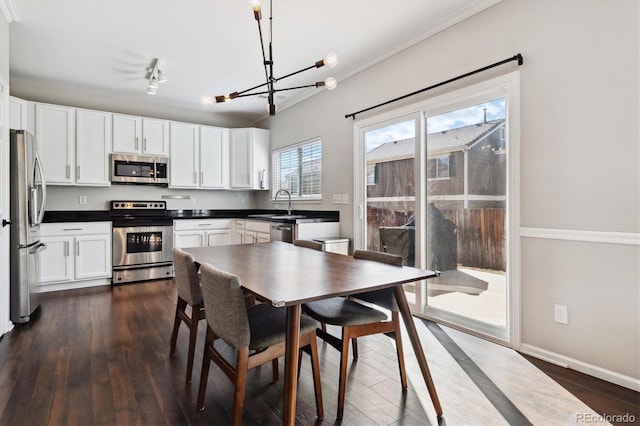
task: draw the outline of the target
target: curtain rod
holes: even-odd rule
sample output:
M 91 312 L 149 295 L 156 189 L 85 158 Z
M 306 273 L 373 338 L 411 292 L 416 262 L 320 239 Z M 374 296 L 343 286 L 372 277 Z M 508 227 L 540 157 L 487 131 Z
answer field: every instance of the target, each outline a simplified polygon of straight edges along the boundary
M 355 119 L 356 115 L 363 113 L 376 108 L 390 104 L 414 95 L 418 94 L 467 77 L 487 70 L 504 64 L 513 61 L 518 61 L 519 66 L 523 64 L 523 57 L 521 54 L 517 54 L 512 57 L 475 70 L 450 79 L 433 85 L 396 98 L 384 102 L 359 111 L 345 115 L 345 118 L 351 118 Z

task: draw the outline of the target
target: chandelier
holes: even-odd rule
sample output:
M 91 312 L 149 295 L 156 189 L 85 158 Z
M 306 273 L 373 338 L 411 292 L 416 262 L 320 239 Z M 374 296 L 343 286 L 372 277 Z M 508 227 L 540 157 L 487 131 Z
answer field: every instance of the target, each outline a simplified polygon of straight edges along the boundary
M 312 84 L 285 88 L 276 88 L 275 84 L 280 81 L 308 70 L 315 68 L 320 68 L 324 66 L 333 67 L 337 64 L 337 57 L 335 53 L 329 53 L 322 59 L 309 66 L 277 78 L 273 74 L 274 68 L 272 38 L 272 0 L 269 1 L 269 31 L 268 49 L 266 51 L 261 23 L 262 17 L 262 13 L 261 6 L 259 1 L 253 1 L 253 14 L 258 26 L 262 56 L 266 82 L 241 91 L 236 91 L 229 94 L 204 98 L 203 102 L 208 104 L 228 102 L 236 98 L 261 95 L 266 95 L 268 102 L 267 108 L 270 116 L 274 116 L 276 112 L 276 106 L 274 102 L 276 92 L 286 91 L 314 87 L 325 87 L 329 90 L 333 90 L 337 85 L 336 78 L 330 77 L 323 81 L 319 81 Z

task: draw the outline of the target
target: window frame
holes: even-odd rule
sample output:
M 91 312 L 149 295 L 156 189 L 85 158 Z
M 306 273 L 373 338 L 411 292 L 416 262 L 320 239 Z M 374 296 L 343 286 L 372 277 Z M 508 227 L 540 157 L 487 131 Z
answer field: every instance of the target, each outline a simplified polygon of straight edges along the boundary
M 271 201 L 275 202 L 287 199 L 286 195 L 280 194 L 278 199 L 275 198 L 275 194 L 281 189 L 285 189 L 291 192 L 291 201 L 322 201 L 322 139 L 320 136 L 309 139 L 272 150 L 271 156 L 272 170 Z M 319 182 L 311 184 L 317 187 L 317 191 L 307 195 L 301 194 L 304 184 L 303 175 L 304 177 L 303 166 L 305 160 L 302 156 L 301 152 L 304 148 L 312 146 L 319 143 L 319 158 L 310 157 L 309 161 L 317 161 L 319 165 L 319 170 L 311 174 L 313 175 L 318 174 L 317 178 Z M 282 153 L 293 153 L 297 151 L 299 161 L 297 173 L 292 180 L 296 182 L 298 188 L 294 191 L 290 191 L 290 189 L 281 185 L 282 176 L 280 161 Z
M 428 181 L 435 180 L 446 180 L 451 178 L 451 154 L 443 154 L 436 156 L 427 158 L 427 175 L 426 177 Z M 443 168 L 441 165 L 446 158 L 446 176 L 443 172 Z M 435 170 L 434 176 L 428 176 L 429 170 Z

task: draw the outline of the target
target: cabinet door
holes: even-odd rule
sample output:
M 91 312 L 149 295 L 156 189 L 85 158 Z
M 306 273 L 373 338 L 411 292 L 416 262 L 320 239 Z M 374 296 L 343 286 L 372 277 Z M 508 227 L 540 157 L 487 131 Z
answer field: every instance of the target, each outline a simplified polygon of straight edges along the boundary
M 140 117 L 118 114 L 113 114 L 113 152 L 130 153 L 141 153 L 141 125 L 142 121 Z
M 230 177 L 230 188 L 251 188 L 252 158 L 251 134 L 250 129 L 232 129 L 230 133 L 230 160 L 231 164 Z
M 36 134 L 39 152 L 45 168 L 45 176 L 48 184 L 73 184 L 75 177 L 75 160 L 74 156 L 75 136 L 75 110 L 72 108 L 46 104 L 35 104 Z
M 199 127 L 196 125 L 172 122 L 170 125 L 171 152 L 170 157 L 170 186 L 180 188 L 197 188 L 199 178 L 198 174 L 199 170 L 197 166 L 199 153 L 198 145 L 199 139 Z
M 206 246 L 216 246 L 229 245 L 233 244 L 232 237 L 232 229 L 219 229 L 217 230 L 206 231 L 205 235 L 206 241 Z
M 142 118 L 142 133 L 143 137 L 142 146 L 142 150 L 143 154 L 169 156 L 169 122 L 165 120 L 154 119 L 150 118 Z
M 253 244 L 257 243 L 257 232 L 253 231 L 245 231 L 244 234 L 244 244 Z
M 178 232 L 174 232 L 174 247 L 182 248 L 193 247 L 203 247 L 203 231 L 180 231 Z
M 200 153 L 199 157 L 200 171 L 200 188 L 229 189 L 229 130 L 215 127 L 200 126 Z
M 101 278 L 110 277 L 112 272 L 111 251 L 111 235 L 84 235 L 75 237 L 75 280 L 95 278 Z
M 44 285 L 57 282 L 73 281 L 73 252 L 73 238 L 55 237 L 41 237 L 41 241 L 47 245 L 47 249 L 39 253 L 39 264 L 40 284 Z
M 76 162 L 75 181 L 77 185 L 98 186 L 110 186 L 109 165 L 109 153 L 111 150 L 111 143 L 112 117 L 110 113 L 98 111 L 82 110 L 77 110 L 76 122 L 77 124 L 76 131 Z
M 241 230 L 236 230 L 235 237 L 235 244 L 245 244 L 245 232 L 242 228 Z
M 9 96 L 9 129 L 26 130 L 27 128 L 27 101 L 17 98 Z
M 270 140 L 270 134 L 269 130 L 253 128 L 255 129 L 251 129 L 252 139 L 252 166 L 253 168 L 251 177 L 253 189 L 262 190 L 268 190 L 270 186 L 269 172 L 271 163 Z
M 269 189 L 269 183 L 268 173 L 270 161 L 270 139 L 268 130 L 252 128 L 244 129 L 232 129 L 230 132 L 230 161 L 231 165 L 230 176 L 230 188 L 257 189 Z
M 270 234 L 262 233 L 257 233 L 256 236 L 256 241 L 257 243 L 261 243 L 270 242 Z

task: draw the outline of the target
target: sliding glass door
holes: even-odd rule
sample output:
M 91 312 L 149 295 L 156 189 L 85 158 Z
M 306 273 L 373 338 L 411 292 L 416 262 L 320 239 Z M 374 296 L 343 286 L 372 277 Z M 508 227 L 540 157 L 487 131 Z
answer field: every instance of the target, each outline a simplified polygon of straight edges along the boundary
M 507 304 L 506 271 L 507 154 L 508 142 L 505 130 L 506 98 L 501 97 L 478 103 L 474 101 L 457 108 L 431 115 L 426 114 L 426 203 L 423 207 L 426 215 L 427 268 L 440 271 L 442 275 L 427 282 L 427 299 L 424 312 L 434 317 L 469 327 L 503 340 L 507 338 Z
M 401 254 L 407 265 L 440 271 L 439 277 L 405 288 L 414 313 L 507 343 L 514 340 L 511 323 L 518 318 L 517 293 L 515 268 L 508 262 L 518 243 L 511 237 L 516 225 L 518 199 L 513 189 L 517 184 L 517 139 L 514 135 L 516 112 L 517 76 L 510 75 L 356 123 L 356 174 L 355 178 L 356 222 L 354 233 L 355 247 Z
M 403 256 L 403 263 L 413 267 L 416 263 L 415 258 L 416 236 L 415 231 L 416 189 L 415 155 L 419 118 L 416 114 L 412 116 L 404 116 L 363 129 L 362 138 L 364 161 L 364 187 L 362 192 L 364 200 L 362 204 L 363 224 L 366 228 L 363 247 L 369 250 L 393 253 Z M 409 303 L 417 307 L 416 284 L 406 284 L 405 289 Z

